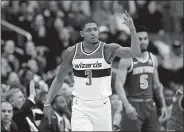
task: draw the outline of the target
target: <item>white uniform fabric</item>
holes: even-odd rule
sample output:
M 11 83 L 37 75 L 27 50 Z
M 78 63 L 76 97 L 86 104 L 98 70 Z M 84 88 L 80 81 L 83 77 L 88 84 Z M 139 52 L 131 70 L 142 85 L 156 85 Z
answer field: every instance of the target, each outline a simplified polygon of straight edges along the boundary
M 74 89 L 72 92 L 72 94 L 76 97 L 86 100 L 95 100 L 104 98 L 109 96 L 112 94 L 111 85 L 111 76 L 109 75 L 98 75 L 98 77 L 93 77 L 91 79 L 91 85 L 86 85 L 86 83 L 89 83 L 89 77 L 86 77 L 89 75 L 84 76 L 78 75 L 80 76 L 76 76 L 74 71 Z M 83 71 L 91 70 L 92 72 L 91 71 L 92 77 L 94 73 L 95 72 L 99 72 L 99 74 L 105 74 L 104 72 L 105 72 L 111 68 L 111 65 L 106 62 L 103 51 L 105 43 L 99 42 L 99 45 L 96 50 L 89 54 L 85 53 L 82 48 L 82 43 L 78 43 L 76 46 L 76 49 L 74 57 L 72 62 L 73 66 L 73 69 L 80 74 L 80 72 L 85 72 Z M 103 69 L 104 71 L 103 73 L 101 72 Z
M 83 49 L 83 45 L 82 42 L 77 44 L 76 43 L 76 47 L 74 57 L 72 62 L 73 66 L 74 78 L 74 91 L 73 89 L 72 93 L 74 96 L 72 110 L 72 117 L 71 121 L 72 131 L 112 131 L 112 125 L 111 106 L 109 98 L 110 95 L 112 95 L 111 82 L 111 65 L 107 63 L 104 57 L 104 45 L 106 44 L 100 41 L 98 46 L 94 51 L 90 53 L 86 53 Z
M 72 131 L 112 131 L 112 121 L 111 108 L 110 99 L 108 98 L 100 100 L 90 101 L 85 101 L 75 97 L 73 100 L 72 113 L 72 117 L 71 121 Z

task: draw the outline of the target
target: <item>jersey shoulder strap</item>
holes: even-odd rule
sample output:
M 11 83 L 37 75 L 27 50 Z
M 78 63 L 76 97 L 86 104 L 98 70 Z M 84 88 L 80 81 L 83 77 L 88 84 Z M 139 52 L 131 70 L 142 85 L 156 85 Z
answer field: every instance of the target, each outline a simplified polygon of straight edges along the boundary
M 80 43 L 76 43 L 78 44 L 75 44 L 75 53 L 74 51 L 73 61 L 75 59 L 79 49 L 80 49 L 79 46 L 80 48 Z

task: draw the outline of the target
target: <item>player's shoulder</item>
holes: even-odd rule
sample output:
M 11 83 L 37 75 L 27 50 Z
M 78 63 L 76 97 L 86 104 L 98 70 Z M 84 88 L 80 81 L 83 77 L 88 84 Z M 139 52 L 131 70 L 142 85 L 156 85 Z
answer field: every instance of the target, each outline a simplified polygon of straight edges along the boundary
M 122 46 L 118 45 L 120 44 L 114 43 L 107 43 L 109 44 L 105 44 L 104 48 L 109 50 L 113 50 Z
M 73 59 L 73 58 L 75 51 L 75 45 L 73 46 L 68 47 L 65 51 L 64 49 L 63 56 L 62 54 L 63 59 L 69 59 L 69 60 Z
M 71 46 L 67 48 L 67 52 L 68 52 L 70 53 L 75 52 L 76 45 L 72 45 L 74 46 Z
M 149 53 L 152 59 L 154 64 L 156 65 L 154 66 L 158 66 L 158 63 L 157 56 L 150 52 Z

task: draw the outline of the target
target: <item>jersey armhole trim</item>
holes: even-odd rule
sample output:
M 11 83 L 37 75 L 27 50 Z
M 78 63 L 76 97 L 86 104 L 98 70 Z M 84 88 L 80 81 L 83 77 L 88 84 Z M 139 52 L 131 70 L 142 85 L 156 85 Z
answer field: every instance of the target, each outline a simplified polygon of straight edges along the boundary
M 152 58 L 154 68 L 156 68 L 156 64 L 154 55 L 151 53 L 150 52 L 151 60 Z
M 131 63 L 131 65 L 128 69 L 127 72 L 130 73 L 133 69 L 133 59 L 131 57 L 131 61 L 130 59 Z
M 106 43 L 103 43 L 102 52 L 102 56 L 106 62 L 106 63 L 110 65 L 111 63 L 108 62 L 105 57 L 105 52 L 104 51 L 106 50 L 104 50 Z
M 77 53 L 78 43 L 75 45 L 75 50 L 72 61 L 73 61 Z

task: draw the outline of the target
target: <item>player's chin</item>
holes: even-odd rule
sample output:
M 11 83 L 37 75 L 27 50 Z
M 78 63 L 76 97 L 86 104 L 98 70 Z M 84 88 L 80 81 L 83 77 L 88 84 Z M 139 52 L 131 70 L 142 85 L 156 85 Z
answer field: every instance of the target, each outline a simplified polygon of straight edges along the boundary
M 141 52 L 146 52 L 147 50 L 147 48 L 143 48 L 142 47 Z
M 97 38 L 96 40 L 92 40 L 91 43 L 94 45 L 98 43 L 98 42 Z

